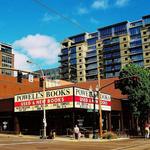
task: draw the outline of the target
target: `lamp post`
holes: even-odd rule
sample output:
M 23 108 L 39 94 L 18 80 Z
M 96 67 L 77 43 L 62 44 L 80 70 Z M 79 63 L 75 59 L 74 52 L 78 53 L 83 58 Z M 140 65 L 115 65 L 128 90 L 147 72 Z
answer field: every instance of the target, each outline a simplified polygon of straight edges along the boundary
M 95 106 L 96 102 L 96 98 L 98 94 L 98 88 L 97 86 L 95 90 L 97 91 L 93 91 L 91 85 L 89 89 L 90 93 L 90 94 L 93 98 L 93 139 L 94 139 L 98 138 L 96 136 L 96 104 Z
M 28 60 L 26 62 L 31 64 L 35 64 L 39 69 L 41 72 L 43 80 L 43 138 L 46 139 L 47 138 L 46 133 L 47 122 L 46 119 L 46 112 L 45 108 L 46 104 L 46 101 L 45 96 L 46 98 L 45 93 L 45 78 L 44 73 L 40 66 L 39 64 L 38 66 L 38 64 Z
M 102 112 L 101 99 L 100 88 L 101 90 L 100 83 L 100 69 L 98 69 L 98 92 L 99 106 L 99 135 L 101 139 L 102 137 Z

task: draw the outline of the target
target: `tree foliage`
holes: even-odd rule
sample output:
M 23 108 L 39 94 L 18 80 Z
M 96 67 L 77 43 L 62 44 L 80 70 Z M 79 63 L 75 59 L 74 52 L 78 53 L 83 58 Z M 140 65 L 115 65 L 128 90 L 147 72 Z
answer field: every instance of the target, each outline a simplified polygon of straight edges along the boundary
M 149 112 L 150 112 L 150 70 L 148 69 L 131 64 L 128 65 L 123 68 L 123 69 L 120 73 L 119 78 L 121 82 L 119 88 L 122 92 L 123 94 L 127 94 L 130 104 L 130 108 L 132 112 L 135 117 L 139 118 L 142 124 L 143 123 L 145 122 Z M 136 77 L 135 80 L 131 77 Z

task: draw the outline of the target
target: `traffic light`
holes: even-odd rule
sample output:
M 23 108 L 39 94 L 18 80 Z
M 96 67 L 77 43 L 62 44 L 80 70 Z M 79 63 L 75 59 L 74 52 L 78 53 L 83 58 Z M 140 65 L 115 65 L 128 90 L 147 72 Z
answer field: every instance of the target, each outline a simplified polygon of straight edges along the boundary
M 23 72 L 19 71 L 17 73 L 17 82 L 23 83 L 22 82 L 22 73 Z
M 44 79 L 41 77 L 40 76 L 39 83 L 39 87 L 43 87 L 43 85 Z

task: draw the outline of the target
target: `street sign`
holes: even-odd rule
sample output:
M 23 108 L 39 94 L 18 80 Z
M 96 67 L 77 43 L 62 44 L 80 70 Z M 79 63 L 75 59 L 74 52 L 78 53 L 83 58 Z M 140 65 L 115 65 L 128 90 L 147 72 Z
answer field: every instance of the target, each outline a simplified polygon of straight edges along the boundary
M 94 110 L 92 109 L 87 109 L 87 112 L 94 112 Z M 98 110 L 95 110 L 95 112 L 98 112 Z
M 88 109 L 87 112 L 93 112 L 93 109 Z

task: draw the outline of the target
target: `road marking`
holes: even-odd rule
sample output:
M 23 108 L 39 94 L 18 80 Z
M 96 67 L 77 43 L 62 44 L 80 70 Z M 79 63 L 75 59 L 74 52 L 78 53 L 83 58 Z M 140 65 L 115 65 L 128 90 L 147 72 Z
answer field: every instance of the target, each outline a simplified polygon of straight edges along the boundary
M 47 143 L 49 142 L 47 141 L 41 141 L 37 142 L 24 142 L 16 143 L 12 143 L 0 144 L 0 146 L 5 146 L 14 145 L 18 145 L 29 144 L 33 144 L 44 143 L 42 144 Z
M 141 146 L 144 146 L 140 144 L 136 144 L 136 145 L 127 146 L 118 148 L 111 149 L 114 150 L 125 150 L 128 149 L 126 150 L 130 149 Z M 150 143 L 144 143 L 144 145 L 149 145 Z

